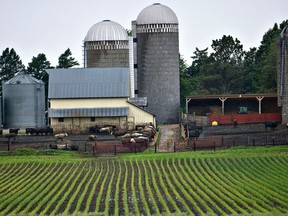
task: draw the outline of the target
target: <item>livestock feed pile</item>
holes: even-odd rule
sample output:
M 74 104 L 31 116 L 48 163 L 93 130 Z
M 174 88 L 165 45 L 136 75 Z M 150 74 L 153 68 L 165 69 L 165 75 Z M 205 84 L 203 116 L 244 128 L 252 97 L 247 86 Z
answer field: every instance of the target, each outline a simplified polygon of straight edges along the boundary
M 273 147 L 235 148 L 227 150 L 181 153 L 145 153 L 134 155 L 123 155 L 111 158 L 107 157 L 100 158 L 86 157 L 79 157 L 78 153 L 56 153 L 59 155 L 42 155 L 16 156 L 7 155 L 1 156 L 0 165 L 0 215 L 117 215 L 168 215 L 172 214 L 197 215 L 236 215 L 240 214 L 269 215 L 288 215 L 288 169 L 288 146 Z

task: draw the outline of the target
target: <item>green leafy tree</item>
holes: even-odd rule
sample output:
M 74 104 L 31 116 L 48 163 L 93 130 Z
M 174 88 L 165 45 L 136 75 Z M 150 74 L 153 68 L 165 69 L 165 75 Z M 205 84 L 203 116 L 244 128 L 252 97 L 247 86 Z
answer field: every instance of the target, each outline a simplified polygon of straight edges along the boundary
M 72 53 L 69 48 L 62 54 L 61 54 L 59 58 L 58 59 L 58 63 L 57 68 L 71 68 L 71 67 L 79 65 L 79 64 L 76 60 L 75 62 L 75 58 L 72 57 Z
M 12 49 L 6 48 L 2 53 L 2 54 L 0 57 L 0 77 L 1 81 L 5 81 L 10 79 L 11 78 L 18 72 L 25 70 L 25 67 L 21 60 L 19 56 L 13 48 Z

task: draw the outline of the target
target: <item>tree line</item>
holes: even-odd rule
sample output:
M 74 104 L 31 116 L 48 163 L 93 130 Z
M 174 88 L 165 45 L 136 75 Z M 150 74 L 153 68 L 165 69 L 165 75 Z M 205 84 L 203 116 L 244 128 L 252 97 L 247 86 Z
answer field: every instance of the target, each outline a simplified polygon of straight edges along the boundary
M 29 62 L 27 68 L 25 66 L 22 62 L 20 57 L 13 48 L 6 48 L 2 53 L 0 57 L 0 82 L 6 81 L 14 77 L 17 72 L 23 71 L 28 74 L 30 74 L 37 79 L 41 80 L 45 83 L 46 93 L 48 88 L 48 74 L 45 69 L 60 68 L 69 68 L 80 64 L 72 57 L 72 51 L 68 48 L 64 53 L 60 55 L 58 59 L 58 63 L 54 68 L 51 64 L 47 59 L 45 54 L 39 53 L 35 58 L 33 55 L 31 62 Z M 2 85 L 1 88 L 2 90 Z
M 260 46 L 251 48 L 247 51 L 243 51 L 243 46 L 239 40 L 229 35 L 224 35 L 221 39 L 212 40 L 211 48 L 213 52 L 208 52 L 208 47 L 202 50 L 196 48 L 192 56 L 192 64 L 188 67 L 185 61 L 180 55 L 180 88 L 181 106 L 184 110 L 186 101 L 186 96 L 217 94 L 237 94 L 270 93 L 277 93 L 277 66 L 278 46 L 280 34 L 284 27 L 288 25 L 288 19 L 280 24 L 275 23 L 273 27 L 268 30 L 263 37 Z

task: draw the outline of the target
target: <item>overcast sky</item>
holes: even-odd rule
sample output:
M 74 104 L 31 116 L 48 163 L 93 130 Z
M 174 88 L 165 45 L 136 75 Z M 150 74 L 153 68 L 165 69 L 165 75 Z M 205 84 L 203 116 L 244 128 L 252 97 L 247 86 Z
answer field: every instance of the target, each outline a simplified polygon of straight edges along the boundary
M 0 0 L 0 56 L 7 47 L 14 48 L 26 67 L 33 57 L 40 53 L 44 53 L 53 66 L 57 66 L 58 58 L 67 48 L 70 48 L 75 59 L 83 66 L 82 49 L 84 39 L 91 26 L 103 20 L 108 19 L 119 23 L 126 29 L 131 29 L 131 21 L 136 19 L 139 13 L 146 7 L 156 2 L 163 4 L 171 8 L 177 15 L 179 22 L 179 33 L 180 53 L 185 59 L 187 64 L 191 64 L 191 57 L 196 48 L 203 49 L 207 47 L 211 47 L 212 40 L 219 39 L 224 35 L 230 35 L 234 38 L 238 38 L 246 50 L 252 47 L 258 47 L 263 36 L 268 29 L 273 27 L 274 23 L 280 23 L 288 18 L 288 0 L 170 0 L 164 0 L 160 1 L 150 0 L 40 0 Z

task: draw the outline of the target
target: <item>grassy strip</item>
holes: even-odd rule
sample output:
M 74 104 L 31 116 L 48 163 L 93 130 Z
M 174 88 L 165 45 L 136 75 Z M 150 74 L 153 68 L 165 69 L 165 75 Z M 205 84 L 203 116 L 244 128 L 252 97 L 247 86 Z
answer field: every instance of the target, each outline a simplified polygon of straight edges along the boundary
M 266 197 L 261 194 L 261 189 L 260 191 L 257 183 L 255 183 L 252 179 L 252 181 L 243 173 L 242 169 L 238 169 L 236 167 L 240 165 L 238 165 L 236 160 L 235 159 L 231 159 L 230 158 L 231 162 L 227 161 L 224 159 L 220 160 L 216 160 L 218 161 L 220 166 L 226 171 L 227 177 L 233 184 L 237 185 L 240 187 L 240 191 L 246 192 L 249 197 L 254 200 L 254 202 L 250 202 L 250 205 L 254 207 L 256 209 L 249 213 L 253 213 L 258 212 L 266 213 L 272 209 L 269 204 L 267 204 L 269 201 Z M 230 166 L 227 165 L 230 164 Z
M 99 184 L 101 184 L 100 189 L 98 193 L 96 202 L 95 213 L 99 212 L 100 210 L 100 204 L 102 200 L 101 199 L 104 189 L 107 180 L 109 175 L 110 175 L 110 169 L 111 169 L 109 164 L 109 160 L 107 160 L 107 164 L 105 172 L 105 175 L 103 181 Z
M 219 169 L 219 165 L 216 160 L 215 162 L 213 159 L 207 159 L 207 164 L 206 169 L 217 184 L 221 185 L 222 189 L 227 191 L 228 195 L 233 201 L 238 203 L 249 212 L 251 212 L 255 211 L 254 207 L 255 208 L 261 211 L 265 210 L 257 203 L 259 202 L 263 202 L 256 197 L 252 198 L 250 193 L 248 191 L 244 190 L 243 189 L 243 185 L 241 185 L 241 182 L 233 181 L 232 182 L 233 177 L 229 174 L 230 173 L 222 170 L 224 169 Z M 243 210 L 244 215 L 245 214 L 245 210 Z M 252 203 L 254 208 L 251 207 Z
M 82 170 L 79 172 L 77 176 L 74 180 L 72 185 L 70 187 L 72 191 L 74 186 L 75 188 L 75 185 L 77 181 L 80 177 L 82 173 L 86 171 L 86 173 L 85 175 L 77 186 L 76 190 L 75 191 L 69 199 L 69 200 L 65 209 L 63 213 L 66 214 L 68 214 L 76 197 L 79 195 L 79 192 L 83 186 L 87 179 L 89 175 L 90 170 L 88 168 L 88 172 L 86 169 L 87 163 L 86 161 L 85 164 L 80 166 L 83 166 Z M 65 195 L 66 193 L 68 197 L 69 193 L 69 189 L 64 195 L 62 199 L 63 199 Z
M 24 173 L 24 171 L 23 167 L 25 167 L 23 166 L 28 164 L 9 164 L 5 165 L 2 165 L 1 171 L 0 172 L 1 172 L 0 181 L 0 185 L 5 184 L 7 184 L 7 179 L 10 180 L 12 175 L 13 176 L 16 173 L 21 173 L 22 169 Z M 1 190 L 1 186 L 0 188 Z
M 20 213 L 19 211 L 21 210 L 21 213 L 24 212 L 24 208 L 22 211 L 21 209 L 25 206 L 25 210 L 26 209 L 32 206 L 38 202 L 41 197 L 39 195 L 41 192 L 49 182 L 56 174 L 57 172 L 54 170 L 58 168 L 55 166 L 53 166 L 53 168 L 51 163 L 48 167 L 45 167 L 45 169 L 37 179 L 39 179 L 39 181 L 25 192 L 23 195 L 24 195 L 24 199 L 19 203 L 17 203 L 17 207 L 10 213 L 13 214 Z M 29 196 L 25 196 L 28 192 L 29 191 L 33 192 L 28 195 Z
M 122 173 L 122 166 L 120 162 L 118 162 L 119 172 L 117 177 L 116 186 L 115 193 L 114 204 L 115 208 L 114 208 L 115 210 L 114 214 L 115 216 L 119 216 L 119 200 L 120 188 L 120 184 Z
M 82 172 L 83 172 L 84 166 L 82 167 L 82 163 L 78 163 L 78 165 L 65 182 L 60 189 L 57 194 L 52 198 L 58 197 L 62 199 L 58 200 L 57 198 L 56 206 L 55 206 L 50 214 L 53 215 L 55 215 L 62 204 L 66 199 L 73 189 L 77 181 L 80 177 Z M 82 168 L 80 168 L 81 166 Z M 80 172 L 79 170 L 80 169 Z
M 105 201 L 105 208 L 104 215 L 109 215 L 109 206 L 110 206 L 109 204 L 111 196 L 111 192 L 112 186 L 114 180 L 115 172 L 116 168 L 115 170 L 115 163 L 117 162 L 113 161 L 112 164 L 112 174 L 111 174 L 109 183 L 107 187 L 107 191 Z
M 273 202 L 276 202 L 287 208 L 288 208 L 287 197 L 284 192 L 283 194 L 282 191 L 278 190 L 270 185 L 268 181 L 267 183 L 264 176 L 259 175 L 258 171 L 249 163 L 246 159 L 244 164 L 244 160 L 240 160 L 239 163 L 239 164 L 242 168 L 242 172 L 245 172 L 247 177 L 248 178 L 252 180 L 257 184 L 259 189 L 261 188 L 261 191 L 262 195 L 267 197 L 268 198 L 273 197 Z M 252 172 L 248 172 L 247 170 L 247 166 L 251 171 Z M 285 197 L 282 196 L 284 196 L 285 194 Z
M 183 186 L 183 189 L 187 191 L 187 195 L 186 196 L 190 203 L 195 209 L 197 212 L 196 214 L 204 215 L 207 214 L 212 214 L 214 213 L 212 209 L 206 203 L 206 202 L 211 203 L 213 203 L 208 196 L 204 196 L 206 199 L 206 201 L 201 198 L 195 191 L 197 191 L 195 184 L 195 182 L 188 174 L 181 164 L 181 162 L 179 158 L 178 161 L 178 166 L 176 166 L 175 161 L 175 159 L 171 159 L 173 160 L 173 168 L 174 169 L 169 172 L 174 173 L 179 177 L 178 181 L 180 181 Z M 203 211 L 199 205 L 199 204 L 204 208 L 206 209 L 206 212 Z M 187 161 L 186 159 L 184 163 L 188 162 Z
M 181 213 L 181 211 L 177 205 L 176 204 L 174 200 L 168 190 L 168 189 L 163 180 L 165 178 L 162 175 L 161 168 L 159 168 L 157 163 L 156 160 L 153 160 L 153 163 L 156 169 L 157 173 L 159 177 L 160 184 L 162 188 L 164 191 L 165 195 L 173 207 L 175 211 L 175 213 Z
M 138 185 L 140 193 L 140 198 L 144 206 L 145 210 L 145 214 L 150 215 L 151 215 L 149 207 L 147 202 L 151 201 L 150 200 L 146 200 L 145 193 L 143 187 L 144 180 L 142 174 L 139 164 L 140 163 L 137 159 L 137 161 L 135 161 L 137 167 L 138 173 L 137 172 L 138 178 Z
M 95 178 L 97 172 L 93 170 L 91 162 L 89 164 L 88 172 L 87 170 L 88 175 L 88 177 L 91 172 L 92 174 L 87 183 L 87 184 L 84 185 L 84 188 L 82 194 L 80 196 L 78 201 L 77 202 L 76 207 L 74 212 L 76 213 L 80 212 L 80 209 L 84 199 L 87 194 L 88 193 L 91 193 L 89 192 L 88 191 L 89 187 L 90 187 L 90 185 L 94 183 L 93 181 Z M 89 207 L 88 202 L 88 201 L 87 199 L 86 206 L 88 205 Z M 90 205 L 90 202 L 89 203 Z
M 272 164 L 267 162 L 267 160 L 270 158 L 254 158 L 256 159 L 252 159 L 257 163 L 255 164 L 254 162 L 253 167 L 258 170 L 257 171 L 259 174 L 259 171 L 263 177 L 264 175 L 266 183 L 268 181 L 270 185 L 281 191 L 282 194 L 282 191 L 284 195 L 282 195 L 288 199 L 288 196 L 287 181 L 288 178 L 285 177 L 285 172 L 287 172 L 288 173 L 286 170 L 282 170 L 277 167 L 273 166 L 272 165 Z
M 1 196 L 2 198 L 4 197 L 3 193 L 8 193 L 11 191 L 18 190 L 15 188 L 20 187 L 22 187 L 23 181 L 24 183 L 27 179 L 31 178 L 31 174 L 32 176 L 35 169 L 36 164 L 30 164 L 27 163 L 25 167 L 21 168 L 20 173 L 18 170 L 20 169 L 16 168 L 15 172 L 11 173 L 10 178 L 7 175 L 6 183 L 6 185 L 4 181 L 2 185 L 1 183 L 1 188 L 0 190 L 2 194 Z M 38 164 L 36 165 L 40 166 L 40 164 Z M 8 180 L 8 184 L 7 182 Z
M 218 169 L 215 168 L 219 166 L 217 165 L 215 161 L 211 159 L 207 159 L 206 163 L 204 164 L 205 168 L 205 169 L 211 177 L 212 182 L 213 181 L 220 186 L 221 186 L 221 190 L 231 199 L 231 202 L 235 202 L 234 206 L 235 205 L 241 205 L 237 208 L 242 214 L 246 214 L 254 211 L 254 208 L 253 208 L 248 204 L 250 203 L 254 203 L 253 199 L 250 199 L 249 193 L 248 195 L 245 190 L 244 190 L 236 184 L 233 184 L 230 180 L 225 177 L 227 177 L 226 173 L 225 173 Z M 254 207 L 255 207 L 259 209 L 260 210 L 264 209 L 256 203 L 255 203 Z
M 146 163 L 145 165 L 143 160 L 139 160 L 141 161 L 141 165 L 142 167 L 141 169 L 138 163 L 137 163 L 139 171 L 140 169 L 144 171 L 143 175 L 144 177 L 145 183 L 145 187 L 148 193 L 148 195 L 153 205 L 155 211 L 157 215 L 160 215 L 160 211 L 157 205 L 157 203 L 154 196 L 155 196 L 152 192 L 151 187 L 149 183 L 149 179 L 153 181 L 151 177 L 148 173 L 147 170 Z
M 140 214 L 141 216 L 138 204 L 137 196 L 136 195 L 136 191 L 134 183 L 135 179 L 135 173 L 134 169 L 132 160 L 130 160 L 129 163 L 131 167 L 131 189 L 132 197 L 134 205 L 134 210 L 135 210 L 134 214 L 139 216 Z
M 190 202 L 190 197 L 186 191 L 183 187 L 179 182 L 172 171 L 169 164 L 167 163 L 172 160 L 165 160 L 166 162 L 165 165 L 167 166 L 164 166 L 164 160 L 162 160 L 161 159 L 160 167 L 162 168 L 162 172 L 170 188 L 174 194 L 176 198 L 177 199 L 178 199 L 186 210 L 186 211 L 189 215 L 193 215 L 192 211 L 191 210 L 183 198 L 184 195 Z M 173 185 L 170 179 L 171 177 L 175 185 Z M 181 194 L 178 193 L 178 189 L 181 193 Z M 174 161 L 173 162 L 174 164 Z
M 100 163 L 100 170 L 99 174 L 95 171 L 97 170 L 93 171 L 98 174 L 98 176 L 96 180 L 94 181 L 96 182 L 92 182 L 93 184 L 93 186 L 90 192 L 87 200 L 85 210 L 84 208 L 84 213 L 88 213 L 90 208 L 91 203 L 94 195 L 95 195 L 96 191 L 96 188 L 99 183 L 100 179 L 103 174 L 103 170 L 105 170 L 103 163 Z M 94 203 L 93 204 L 94 206 Z
M 188 172 L 189 175 L 194 182 L 195 185 L 194 190 L 208 203 L 201 202 L 203 206 L 208 210 L 206 211 L 212 211 L 210 210 L 209 210 L 209 206 L 213 206 L 213 207 L 218 214 L 225 214 L 225 213 L 219 205 L 220 204 L 216 203 L 215 199 L 212 194 L 212 196 L 211 197 L 211 192 L 204 182 L 203 182 L 201 178 L 199 180 L 199 175 L 202 177 L 199 173 L 195 165 L 192 161 L 191 159 L 185 159 L 185 164 L 184 162 L 185 167 Z M 188 162 L 188 160 L 190 165 L 189 167 Z
M 166 201 L 164 200 L 163 195 L 160 191 L 159 188 L 161 185 L 158 185 L 156 182 L 156 176 L 151 164 L 151 161 L 146 161 L 148 164 L 148 166 L 150 170 L 152 183 L 155 190 L 157 194 L 156 195 L 159 199 L 164 208 L 166 213 L 169 214 L 171 214 L 171 212 L 168 206 Z M 144 166 L 146 166 L 145 164 Z M 144 161 L 143 162 L 144 164 Z
M 123 192 L 124 208 L 125 215 L 129 215 L 128 197 L 127 192 L 128 176 L 128 171 L 127 162 L 124 162 L 125 169 L 123 170 L 125 170 L 124 183 Z
M 32 180 L 31 181 L 19 180 L 20 181 L 21 181 L 23 186 L 21 187 L 17 187 L 17 188 L 13 190 L 13 195 L 11 195 L 11 193 L 6 194 L 6 195 L 1 197 L 2 201 L 0 204 L 0 209 L 3 209 L 5 206 L 5 210 L 1 210 L 2 213 L 5 214 L 19 202 L 22 200 L 20 199 L 24 199 L 27 194 L 31 191 L 31 187 L 35 188 L 35 183 L 36 185 L 38 180 L 41 175 L 42 177 L 41 172 L 44 167 L 43 165 L 42 168 L 38 170 L 37 171 L 34 175 L 30 176 L 31 177 L 37 176 Z M 25 186 L 25 182 L 29 182 L 26 184 Z M 40 172 L 40 175 L 36 175 L 39 174 Z M 38 166 L 40 166 L 39 163 Z
M 65 174 L 62 174 L 56 177 L 54 180 L 56 182 L 55 186 L 54 184 L 50 184 L 48 188 L 49 188 L 49 192 L 48 193 L 41 201 L 37 206 L 32 213 L 33 214 L 37 214 L 35 213 L 45 205 L 45 207 L 39 214 L 39 216 L 43 216 L 46 215 L 51 206 L 54 204 L 60 195 L 61 190 L 67 181 L 69 181 L 69 180 L 73 174 L 73 171 L 71 175 L 71 171 L 76 170 L 78 164 L 77 163 L 73 163 L 71 167 L 69 168 Z M 64 169 L 62 170 L 65 170 L 65 166 Z M 69 166 L 69 164 L 66 165 Z M 54 195 L 53 197 L 51 196 Z

